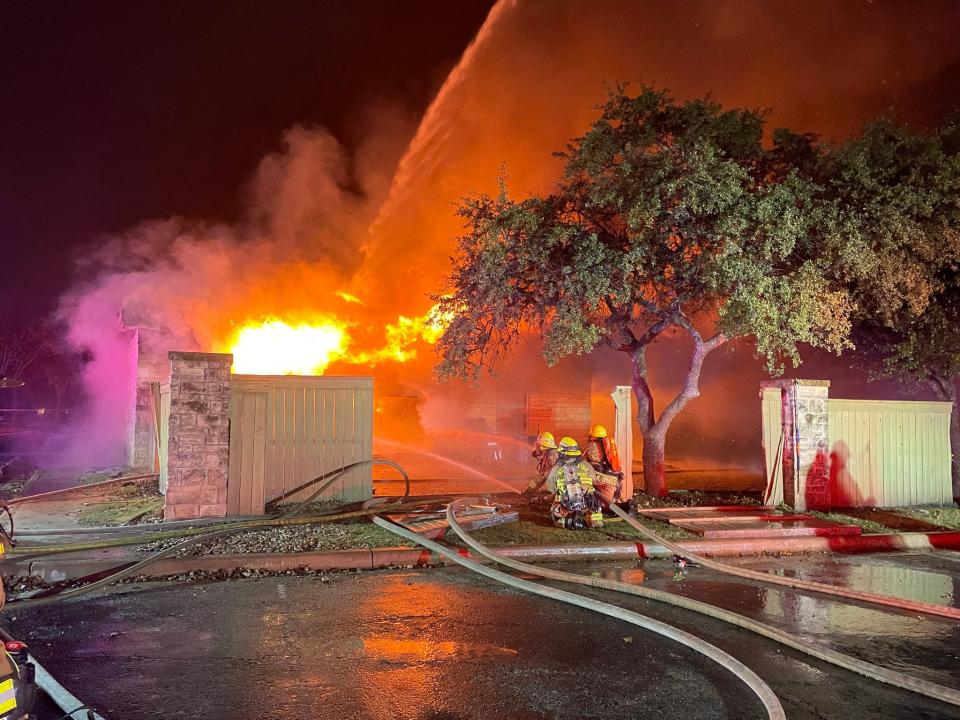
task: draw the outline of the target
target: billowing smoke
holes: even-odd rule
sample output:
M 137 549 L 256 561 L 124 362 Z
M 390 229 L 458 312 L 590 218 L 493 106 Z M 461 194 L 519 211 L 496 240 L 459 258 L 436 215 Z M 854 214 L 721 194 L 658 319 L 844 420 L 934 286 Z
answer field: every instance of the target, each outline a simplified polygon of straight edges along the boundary
M 933 101 L 960 64 L 960 10 L 950 0 L 915 3 L 745 1 L 724 3 L 693 0 L 683 3 L 504 1 L 498 4 L 416 129 L 383 113 L 371 126 L 370 139 L 352 156 L 324 130 L 295 127 L 284 136 L 282 150 L 262 160 L 249 187 L 248 213 L 236 223 L 207 225 L 176 218 L 144 224 L 104 245 L 85 260 L 84 281 L 63 299 L 61 314 L 70 322 L 72 343 L 92 349 L 96 360 L 88 369 L 88 383 L 107 439 L 120 437 L 122 426 L 107 427 L 110 408 L 130 403 L 119 379 L 128 372 L 111 349 L 119 310 L 126 324 L 144 326 L 161 348 L 220 350 L 236 324 L 268 314 L 295 320 L 330 309 L 372 329 L 402 313 L 417 315 L 429 307 L 428 294 L 440 290 L 455 237 L 463 230 L 453 210 L 461 195 L 495 191 L 497 175 L 505 168 L 511 193 L 548 191 L 563 163 L 550 155 L 587 128 L 607 90 L 616 82 L 637 81 L 671 89 L 680 99 L 708 94 L 726 105 L 770 108 L 770 123 L 841 139 L 880 111 L 925 123 L 944 109 Z M 723 420 L 723 440 L 703 442 L 732 406 L 757 414 L 756 383 L 763 371 L 744 347 L 708 362 L 702 398 L 692 405 L 671 441 L 688 454 L 755 445 L 756 427 Z M 521 397 L 529 386 L 549 387 L 593 373 L 596 387 L 626 382 L 626 359 L 606 352 L 589 361 L 570 361 L 546 380 L 536 352 L 525 351 L 506 367 L 499 383 Z M 449 408 L 454 389 L 438 393 L 430 377 L 428 356 L 410 366 L 378 368 L 378 382 L 427 397 L 422 417 L 435 426 L 456 413 Z M 350 306 L 332 293 L 344 288 L 367 304 Z M 657 353 L 666 358 L 681 357 L 670 343 Z M 658 391 L 660 396 L 678 380 L 668 373 Z
M 235 224 L 206 224 L 179 218 L 147 222 L 101 244 L 80 261 L 80 275 L 86 279 L 61 299 L 60 314 L 69 326 L 69 340 L 75 347 L 89 350 L 94 360 L 85 367 L 85 384 L 90 399 L 82 441 L 66 455 L 71 464 L 120 462 L 127 439 L 136 357 L 134 331 L 138 331 L 142 354 L 164 359 L 168 350 L 225 351 L 236 326 L 250 320 L 280 315 L 292 321 L 309 320 L 319 308 L 345 312 L 346 302 L 335 294 L 362 262 L 361 244 L 367 227 L 386 194 L 392 168 L 410 132 L 396 113 L 379 113 L 368 140 L 352 156 L 325 130 L 295 126 L 285 134 L 281 150 L 262 159 L 247 189 L 249 212 Z

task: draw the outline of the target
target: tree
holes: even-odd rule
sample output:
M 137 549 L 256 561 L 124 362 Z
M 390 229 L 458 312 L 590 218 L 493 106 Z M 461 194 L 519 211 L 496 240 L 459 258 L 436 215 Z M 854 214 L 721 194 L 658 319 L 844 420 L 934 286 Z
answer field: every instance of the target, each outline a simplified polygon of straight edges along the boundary
M 885 120 L 868 125 L 861 136 L 823 155 L 816 170 L 825 200 L 832 204 L 831 222 L 822 225 L 824 253 L 831 255 L 840 281 L 846 284 L 856 304 L 853 337 L 859 360 L 878 375 L 925 384 L 942 400 L 955 403 L 951 417 L 952 483 L 954 501 L 960 501 L 960 414 L 956 406 L 960 376 L 960 144 L 960 123 L 956 118 L 933 132 L 916 132 Z
M 798 362 L 797 343 L 801 342 L 838 351 L 847 343 L 851 308 L 846 292 L 834 284 L 812 245 L 812 229 L 820 220 L 814 185 L 795 170 L 805 145 L 798 136 L 776 132 L 772 148 L 763 148 L 763 116 L 750 110 L 725 110 L 708 99 L 677 104 L 666 92 L 645 89 L 632 98 L 621 88 L 611 94 L 590 131 L 567 146 L 565 171 L 553 194 L 510 200 L 502 180 L 499 196 L 465 199 L 458 211 L 467 223 L 439 311 L 453 318 L 437 345 L 440 377 L 476 377 L 527 332 L 540 331 L 545 359 L 551 364 L 566 355 L 589 353 L 603 344 L 624 352 L 630 359 L 641 433 L 646 492 L 665 495 L 664 463 L 666 434 L 673 420 L 698 394 L 702 365 L 709 354 L 732 338 L 752 335 L 772 370 L 780 368 L 784 359 Z M 683 333 L 691 342 L 690 363 L 682 389 L 656 415 L 646 349 L 667 331 Z
M 21 385 L 24 374 L 30 366 L 50 352 L 50 345 L 48 337 L 44 330 L 33 327 L 10 331 L 0 336 L 0 386 L 17 387 Z

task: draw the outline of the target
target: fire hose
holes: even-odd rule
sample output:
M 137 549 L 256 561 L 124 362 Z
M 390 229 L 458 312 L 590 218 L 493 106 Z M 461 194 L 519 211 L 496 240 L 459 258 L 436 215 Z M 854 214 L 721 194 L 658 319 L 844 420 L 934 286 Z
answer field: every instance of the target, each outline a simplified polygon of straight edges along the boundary
M 745 629 L 816 658 L 872 679 L 955 705 L 960 705 L 960 693 L 956 690 L 876 665 L 836 651 L 809 643 L 796 636 L 760 622 L 704 602 L 658 590 L 608 579 L 592 577 L 539 567 L 503 556 L 481 543 L 463 529 L 457 521 L 455 514 L 463 508 L 463 499 L 448 504 L 446 518 L 451 528 L 470 549 L 492 561 L 518 571 L 552 580 L 577 584 L 629 594 L 654 600 L 695 612 Z
M 192 528 L 180 531 L 161 532 L 126 538 L 45 548 L 49 552 L 41 552 L 33 554 L 10 554 L 22 559 L 52 554 L 99 548 L 150 543 L 159 540 L 186 537 L 185 541 L 158 551 L 135 563 L 119 566 L 108 576 L 82 586 L 42 596 L 18 600 L 10 599 L 9 606 L 21 608 L 41 606 L 87 593 L 138 573 L 154 562 L 174 554 L 192 545 L 245 530 L 275 526 L 335 521 L 367 516 L 387 510 L 402 510 L 423 505 L 423 500 L 405 502 L 409 496 L 409 477 L 400 464 L 388 460 L 372 459 L 351 464 L 323 475 L 303 485 L 300 490 L 322 481 L 324 483 L 306 499 L 285 513 L 274 518 L 241 522 L 212 529 L 206 528 Z M 399 470 L 406 480 L 406 493 L 398 501 L 368 509 L 339 513 L 335 512 L 312 516 L 293 517 L 310 503 L 343 474 L 354 468 L 368 463 L 389 465 Z
M 661 635 L 680 643 L 709 658 L 732 672 L 754 692 L 761 702 L 771 720 L 785 720 L 786 716 L 782 706 L 773 690 L 745 664 L 713 645 L 689 633 L 649 617 L 601 601 L 518 578 L 461 556 L 457 551 L 427 539 L 375 514 L 373 522 L 383 528 L 443 556 L 476 573 L 516 589 L 563 602 L 619 619 Z M 448 508 L 448 520 L 452 514 Z
M 687 550 L 665 538 L 631 516 L 612 502 L 610 509 L 634 528 L 651 539 L 677 554 L 692 560 L 705 567 L 727 574 L 746 579 L 778 585 L 880 605 L 956 619 L 960 619 L 960 609 L 925 602 L 908 600 L 891 596 L 844 588 L 820 582 L 780 576 L 727 564 Z
M 345 513 L 335 513 L 336 517 L 329 513 L 307 516 L 295 517 L 346 472 L 367 464 L 395 467 L 405 479 L 405 494 L 396 501 L 403 504 L 409 497 L 410 489 L 409 476 L 399 464 L 385 459 L 375 458 L 349 464 L 321 475 L 297 488 L 296 493 L 318 483 L 323 483 L 307 499 L 300 502 L 284 513 L 266 517 L 233 522 L 227 521 L 219 525 L 215 529 L 243 530 L 284 525 L 306 524 L 331 520 L 366 516 L 373 513 L 362 510 Z M 137 535 L 78 543 L 68 543 L 57 545 L 21 545 L 7 553 L 10 559 L 29 559 L 57 554 L 144 544 L 156 541 L 203 535 L 216 531 L 206 527 L 188 527 L 183 529 L 151 531 Z M 281 497 L 289 497 L 289 492 Z
M 60 720 L 106 720 L 101 715 L 77 698 L 55 679 L 39 662 L 33 654 L 27 654 L 27 662 L 33 665 L 35 675 L 34 680 L 37 686 L 65 713 Z M 12 636 L 0 628 L 0 639 L 5 643 L 13 640 Z

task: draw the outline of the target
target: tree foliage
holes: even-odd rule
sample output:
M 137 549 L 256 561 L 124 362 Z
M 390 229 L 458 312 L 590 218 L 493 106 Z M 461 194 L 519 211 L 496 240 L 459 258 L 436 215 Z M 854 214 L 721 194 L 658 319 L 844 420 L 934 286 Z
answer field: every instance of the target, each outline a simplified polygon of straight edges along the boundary
M 438 344 L 440 375 L 475 377 L 526 332 L 540 332 L 548 363 L 606 345 L 630 353 L 643 435 L 660 443 L 672 419 L 697 393 L 703 358 L 729 338 L 751 335 L 773 369 L 787 359 L 798 362 L 798 342 L 838 351 L 848 344 L 852 303 L 815 247 L 817 226 L 824 221 L 816 183 L 797 169 L 810 147 L 802 137 L 777 132 L 770 148 L 763 146 L 763 116 L 752 110 L 725 110 L 707 98 L 678 104 L 667 93 L 647 88 L 632 98 L 621 89 L 611 94 L 590 131 L 567 146 L 565 171 L 552 194 L 511 200 L 502 181 L 499 195 L 466 199 L 459 210 L 468 230 L 460 239 L 446 295 L 439 299 L 442 310 L 454 318 Z M 646 347 L 669 328 L 687 334 L 693 342 L 690 371 L 683 389 L 656 418 L 647 378 Z
M 935 131 L 920 132 L 885 121 L 870 124 L 859 137 L 822 155 L 816 170 L 825 205 L 830 206 L 830 222 L 823 227 L 822 246 L 837 270 L 837 280 L 846 286 L 855 304 L 853 337 L 859 359 L 876 374 L 927 385 L 943 400 L 957 402 L 960 376 L 960 204 L 960 125 L 956 118 Z M 960 418 L 955 405 L 952 420 L 954 498 L 960 495 Z
M 782 162 L 788 151 L 778 140 L 770 150 L 762 147 L 762 115 L 749 110 L 725 111 L 708 99 L 676 104 L 666 93 L 647 89 L 634 98 L 619 92 L 611 96 L 590 131 L 567 147 L 565 175 L 553 194 L 515 201 L 505 194 L 468 199 L 459 209 L 470 231 L 460 239 L 448 295 L 441 299 L 442 307 L 456 316 L 440 343 L 442 375 L 475 374 L 528 328 L 543 332 L 546 358 L 551 362 L 572 353 L 586 353 L 603 343 L 622 349 L 671 325 L 691 333 L 692 318 L 708 318 L 723 337 L 754 335 L 759 350 L 775 364 L 782 357 L 797 360 L 796 345 L 803 342 L 837 351 L 846 344 L 851 306 L 810 244 L 810 229 L 820 221 L 812 184 Z

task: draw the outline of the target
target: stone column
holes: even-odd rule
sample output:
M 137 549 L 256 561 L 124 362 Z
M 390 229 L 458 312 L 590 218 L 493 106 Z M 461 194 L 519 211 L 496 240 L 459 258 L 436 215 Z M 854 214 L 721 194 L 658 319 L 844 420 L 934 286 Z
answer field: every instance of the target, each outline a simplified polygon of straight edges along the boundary
M 801 380 L 797 379 L 763 383 L 768 387 L 773 386 L 781 388 L 782 408 L 781 420 L 784 434 L 782 459 L 783 463 L 783 490 L 784 502 L 800 511 L 811 509 L 827 509 L 831 506 L 828 404 L 829 380 Z
M 165 519 L 173 519 L 226 516 L 227 482 L 229 458 L 229 413 L 232 355 L 226 354 L 183 352 L 170 352 L 171 375 L 168 456 L 168 484 L 165 507 Z

